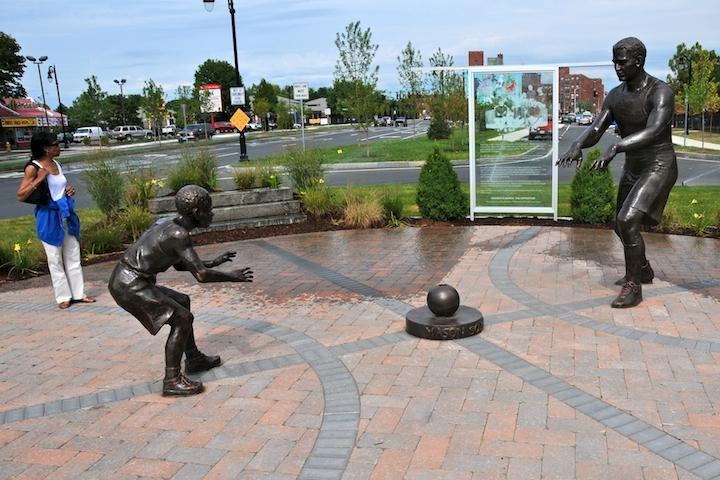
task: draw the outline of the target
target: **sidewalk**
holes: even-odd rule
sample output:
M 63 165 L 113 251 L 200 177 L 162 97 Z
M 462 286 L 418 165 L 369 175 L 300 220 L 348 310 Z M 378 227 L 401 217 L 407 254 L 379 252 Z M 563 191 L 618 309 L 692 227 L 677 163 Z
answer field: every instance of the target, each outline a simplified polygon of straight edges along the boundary
M 699 148 L 703 148 L 709 150 L 716 150 L 720 151 L 720 144 L 718 144 L 707 142 L 703 142 L 695 140 L 688 138 L 686 140 L 684 136 L 673 135 L 672 140 L 673 144 L 684 146 Z
M 2 288 L 0 299 L 0 478 L 137 479 L 476 479 L 708 479 L 720 476 L 720 301 L 720 247 L 717 240 L 649 234 L 646 247 L 658 277 L 644 288 L 645 302 L 629 311 L 608 308 L 619 288 L 612 284 L 623 272 L 622 248 L 611 231 L 547 227 L 482 226 L 461 228 L 437 227 L 340 231 L 271 238 L 198 247 L 204 259 L 231 248 L 238 251 L 235 267 L 250 265 L 256 270 L 254 284 L 197 284 L 187 272 L 168 271 L 157 282 L 191 295 L 198 343 L 205 352 L 222 354 L 224 365 L 201 376 L 207 392 L 190 398 L 165 398 L 159 395 L 166 328 L 155 338 L 115 305 L 105 288 L 113 262 L 85 267 L 88 294 L 98 297 L 98 303 L 59 310 L 53 302 L 48 275 Z M 483 311 L 486 330 L 473 338 L 441 342 L 416 339 L 404 333 L 404 314 L 424 302 L 427 290 L 441 281 L 457 287 L 463 303 Z

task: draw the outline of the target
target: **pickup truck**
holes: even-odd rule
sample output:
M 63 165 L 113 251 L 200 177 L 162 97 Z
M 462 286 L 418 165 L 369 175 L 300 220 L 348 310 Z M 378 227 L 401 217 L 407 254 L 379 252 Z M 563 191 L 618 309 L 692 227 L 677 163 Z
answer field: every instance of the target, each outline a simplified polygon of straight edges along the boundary
M 169 125 L 162 127 L 161 132 L 162 135 L 169 136 L 175 136 L 177 131 L 176 125 Z

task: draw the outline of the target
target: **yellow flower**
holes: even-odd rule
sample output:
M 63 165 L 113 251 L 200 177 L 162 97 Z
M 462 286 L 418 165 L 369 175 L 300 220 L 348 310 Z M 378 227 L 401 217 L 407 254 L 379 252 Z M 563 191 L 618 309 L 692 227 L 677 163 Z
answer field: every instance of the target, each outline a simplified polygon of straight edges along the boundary
M 325 182 L 323 178 L 320 178 L 318 181 L 319 184 L 324 184 Z
M 338 149 L 337 152 L 338 154 L 342 154 L 343 152 L 343 150 L 342 149 Z
M 14 246 L 14 251 L 16 252 L 20 252 L 22 249 L 21 245 L 19 243 L 15 243 Z
M 693 216 L 695 219 L 699 219 L 703 218 L 703 214 L 695 213 L 694 212 Z
M 700 203 L 696 200 L 698 199 L 691 199 L 693 200 L 689 203 L 692 204 L 697 204 Z
M 32 240 L 30 239 L 28 239 L 26 243 L 29 245 L 32 244 Z

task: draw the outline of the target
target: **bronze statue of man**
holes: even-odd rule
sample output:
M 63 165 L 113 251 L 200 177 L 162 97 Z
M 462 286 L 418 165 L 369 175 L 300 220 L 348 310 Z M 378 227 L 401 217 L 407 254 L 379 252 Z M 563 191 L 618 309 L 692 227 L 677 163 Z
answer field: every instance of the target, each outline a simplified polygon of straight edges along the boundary
M 620 40 L 613 47 L 613 63 L 618 79 L 623 82 L 609 93 L 598 116 L 590 127 L 584 131 L 557 163 L 565 166 L 576 160 L 579 164 L 582 159 L 581 149 L 595 145 L 613 121 L 617 123 L 617 130 L 622 139 L 607 150 L 601 158 L 592 164 L 591 169 L 606 169 L 616 154 L 624 152 L 626 158 L 618 190 L 616 224 L 615 230 L 622 242 L 624 249 L 626 275 L 615 283 L 622 286 L 621 292 L 611 305 L 615 308 L 633 307 L 642 301 L 642 283 L 652 283 L 654 273 L 645 255 L 645 244 L 640 232 L 641 225 L 655 225 L 659 223 L 670 192 L 677 178 L 678 172 L 676 158 L 671 138 L 671 120 L 674 109 L 674 94 L 667 84 L 645 72 L 646 48 L 638 38 L 631 37 Z
M 163 325 L 169 324 L 170 331 L 165 348 L 166 369 L 163 384 L 163 395 L 194 395 L 203 391 L 203 383 L 187 379 L 181 372 L 181 361 L 184 352 L 186 373 L 200 372 L 219 366 L 221 362 L 220 356 L 208 356 L 199 351 L 194 338 L 193 323 L 189 297 L 166 287 L 156 285 L 156 275 L 172 266 L 177 270 L 188 271 L 200 282 L 252 282 L 253 272 L 248 268 L 225 272 L 212 268 L 232 260 L 236 253 L 230 250 L 209 261 L 202 261 L 195 252 L 190 236 L 192 228 L 209 226 L 213 217 L 211 198 L 206 189 L 191 184 L 182 188 L 176 194 L 175 201 L 178 214 L 173 220 L 153 225 L 126 251 L 114 270 L 109 281 L 109 290 L 118 305 L 138 319 L 152 335 L 156 335 Z

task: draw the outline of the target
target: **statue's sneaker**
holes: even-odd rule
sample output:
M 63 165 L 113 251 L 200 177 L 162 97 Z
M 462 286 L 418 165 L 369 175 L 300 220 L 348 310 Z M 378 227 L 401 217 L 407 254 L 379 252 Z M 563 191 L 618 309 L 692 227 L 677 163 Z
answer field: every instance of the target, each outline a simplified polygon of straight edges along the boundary
M 195 395 L 203 392 L 204 388 L 202 382 L 189 380 L 184 375 L 180 374 L 176 377 L 163 380 L 163 396 L 186 396 Z
M 642 300 L 642 289 L 641 285 L 629 281 L 624 284 L 620 293 L 612 303 L 611 308 L 629 308 L 638 305 Z
M 221 360 L 220 356 L 216 356 L 214 355 L 210 356 L 200 353 L 200 354 L 191 358 L 186 356 L 185 365 L 185 369 L 186 373 L 196 373 L 205 371 L 221 365 Z

